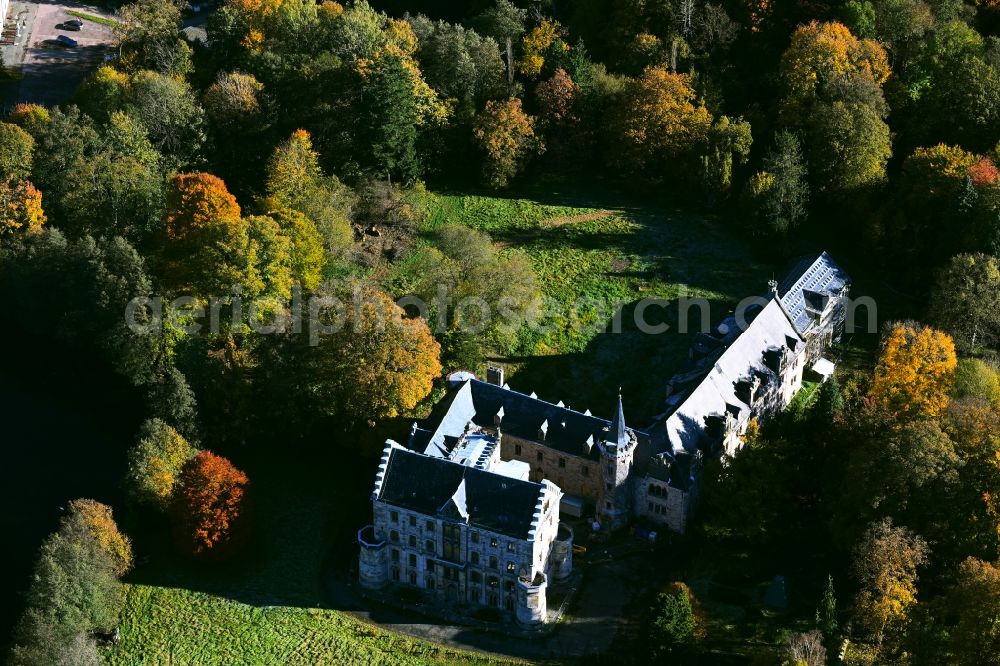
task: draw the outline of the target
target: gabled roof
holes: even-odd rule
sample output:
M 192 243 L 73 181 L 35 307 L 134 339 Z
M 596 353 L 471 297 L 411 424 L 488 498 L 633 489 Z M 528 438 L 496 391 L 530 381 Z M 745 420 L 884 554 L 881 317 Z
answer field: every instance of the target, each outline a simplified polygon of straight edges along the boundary
M 391 441 L 386 447 L 372 499 L 431 516 L 443 515 L 457 520 L 467 516 L 468 523 L 484 529 L 520 539 L 532 539 L 545 495 L 551 484 L 523 481 L 452 462 L 446 459 L 411 451 Z
M 848 274 L 824 251 L 817 257 L 808 257 L 798 260 L 778 285 L 778 293 L 782 303 L 799 334 L 804 334 L 813 322 L 808 310 L 820 310 L 825 307 L 831 295 L 839 294 L 851 282 Z
M 748 418 L 750 407 L 737 396 L 736 382 L 753 375 L 765 380 L 776 375 L 765 363 L 765 355 L 769 350 L 798 349 L 803 340 L 793 327 L 788 317 L 777 300 L 770 300 L 743 331 L 731 341 L 698 384 L 666 419 L 667 437 L 673 451 L 687 450 L 692 452 L 698 450 L 706 425 L 706 418 L 731 413 L 738 422 Z
M 599 459 L 600 453 L 595 443 L 603 441 L 615 441 L 619 436 L 615 431 L 621 426 L 622 433 L 633 430 L 640 440 L 647 437 L 645 433 L 626 428 L 623 414 L 615 413 L 616 423 L 574 410 L 563 405 L 549 403 L 533 395 L 529 395 L 474 379 L 470 379 L 458 384 L 436 408 L 430 420 L 438 425 L 431 431 L 418 429 L 410 444 L 411 448 L 421 448 L 425 454 L 446 457 L 470 422 L 478 426 L 492 428 L 498 415 L 502 432 L 529 440 L 537 440 L 541 429 L 545 430 L 544 443 L 551 448 L 573 455 Z

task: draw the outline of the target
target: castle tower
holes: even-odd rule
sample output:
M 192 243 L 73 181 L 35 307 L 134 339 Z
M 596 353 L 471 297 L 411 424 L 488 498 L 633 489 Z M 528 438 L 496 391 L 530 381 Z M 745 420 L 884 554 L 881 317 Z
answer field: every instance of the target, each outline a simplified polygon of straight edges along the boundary
M 625 526 L 631 509 L 631 494 L 629 486 L 629 477 L 631 470 L 637 441 L 634 433 L 626 428 L 621 394 L 619 389 L 616 410 L 606 436 L 601 446 L 602 479 L 604 484 L 602 497 L 597 508 L 598 519 L 606 529 L 615 530 Z

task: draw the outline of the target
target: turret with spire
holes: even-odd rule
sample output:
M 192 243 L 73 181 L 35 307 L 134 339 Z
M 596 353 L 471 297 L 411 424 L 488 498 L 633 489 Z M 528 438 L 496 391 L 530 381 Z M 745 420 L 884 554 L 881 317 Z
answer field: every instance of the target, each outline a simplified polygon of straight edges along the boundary
M 621 390 L 619 389 L 616 408 L 602 447 L 602 467 L 604 486 L 603 496 L 598 507 L 599 520 L 606 527 L 613 530 L 624 526 L 629 514 L 631 499 L 629 480 L 636 443 L 635 433 L 626 428 Z

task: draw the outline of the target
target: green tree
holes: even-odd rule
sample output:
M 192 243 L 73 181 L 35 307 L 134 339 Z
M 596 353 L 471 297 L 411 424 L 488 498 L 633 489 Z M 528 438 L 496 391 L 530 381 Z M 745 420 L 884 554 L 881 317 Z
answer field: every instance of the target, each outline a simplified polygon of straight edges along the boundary
M 418 115 L 414 89 L 413 75 L 400 57 L 387 56 L 379 60 L 363 85 L 362 134 L 364 138 L 362 162 L 366 164 L 369 174 L 377 177 L 394 176 L 408 182 L 420 177 L 421 168 L 416 147 Z
M 66 654 L 72 653 L 79 636 L 96 631 L 110 631 L 117 623 L 123 600 L 122 587 L 115 573 L 115 566 L 111 556 L 98 542 L 83 513 L 70 513 L 61 520 L 58 529 L 43 542 L 33 573 L 32 582 L 26 597 L 26 609 L 16 629 L 11 661 L 18 666 L 48 666 L 59 663 Z
M 967 399 L 978 400 L 1000 407 L 1000 375 L 995 368 L 980 359 L 972 358 L 964 358 L 959 360 L 955 375 L 955 382 L 952 397 L 961 400 Z
M 0 181 L 5 181 L 11 179 L 23 180 L 30 177 L 35 142 L 31 134 L 14 124 L 6 122 L 0 122 Z
M 815 182 L 821 190 L 845 193 L 882 184 L 886 177 L 886 165 L 892 154 L 890 128 L 885 122 L 877 105 L 835 101 L 831 103 L 818 103 L 813 106 L 808 132 L 811 171 Z
M 115 29 L 119 50 L 119 64 L 127 71 L 146 69 L 154 70 L 163 74 L 184 76 L 191 68 L 191 49 L 178 35 L 182 22 L 182 8 L 186 5 L 180 0 L 136 0 L 121 7 Z
M 129 465 L 125 480 L 125 485 L 130 497 L 138 503 L 164 511 L 169 507 L 178 478 L 185 463 L 197 454 L 198 449 L 190 443 L 179 433 L 160 419 L 150 419 L 143 424 L 138 441 L 128 453 Z
M 837 602 L 835 594 L 833 576 L 829 575 L 822 599 L 819 606 L 816 611 L 816 619 L 817 625 L 822 634 L 824 639 L 828 645 L 833 645 L 838 635 L 839 627 L 837 617 Z
M 653 657 L 657 659 L 669 659 L 673 656 L 686 654 L 693 645 L 696 620 L 691 603 L 690 593 L 686 585 L 676 584 L 673 590 L 659 594 L 651 610 L 652 624 L 649 636 Z
M 187 83 L 182 79 L 150 71 L 140 71 L 130 77 L 124 100 L 124 111 L 138 120 L 146 129 L 152 143 L 161 153 L 174 159 L 178 165 L 184 166 L 195 162 L 205 138 L 203 129 L 204 111 Z
M 970 557 L 963 562 L 958 572 L 955 587 L 946 594 L 946 607 L 957 620 L 950 632 L 950 646 L 954 654 L 954 664 L 961 666 L 995 666 L 1000 663 L 1000 630 L 997 625 L 1000 620 L 1000 570 L 993 564 Z
M 776 133 L 774 145 L 764 160 L 764 171 L 758 174 L 751 180 L 749 193 L 760 218 L 773 232 L 783 234 L 795 227 L 806 217 L 809 194 L 809 186 L 806 178 L 807 169 L 800 142 L 796 134 L 787 130 Z
M 725 196 L 729 192 L 732 182 L 733 163 L 746 164 L 752 143 L 751 124 L 741 118 L 731 119 L 727 116 L 720 116 L 713 124 L 708 136 L 708 153 L 702 157 L 705 182 L 711 196 Z
M 990 345 L 1000 339 L 1000 264 L 995 257 L 983 254 L 961 254 L 952 258 L 940 273 L 931 296 L 929 307 L 930 320 L 936 325 L 952 334 L 959 343 L 974 349 L 978 345 Z

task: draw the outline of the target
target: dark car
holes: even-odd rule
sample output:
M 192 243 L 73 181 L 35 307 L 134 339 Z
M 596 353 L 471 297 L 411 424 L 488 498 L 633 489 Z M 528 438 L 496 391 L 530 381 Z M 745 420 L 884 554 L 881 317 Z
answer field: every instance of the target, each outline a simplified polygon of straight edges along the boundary
M 83 21 L 80 19 L 70 19 L 66 21 L 65 20 L 64 25 L 69 25 L 76 26 L 77 30 L 83 26 Z
M 65 22 L 67 23 L 60 24 L 56 26 L 56 29 L 64 30 L 69 31 L 80 31 L 82 26 L 69 22 Z
M 58 35 L 55 41 L 59 42 L 62 45 L 67 48 L 74 48 L 78 46 L 78 42 L 75 40 L 65 35 Z

